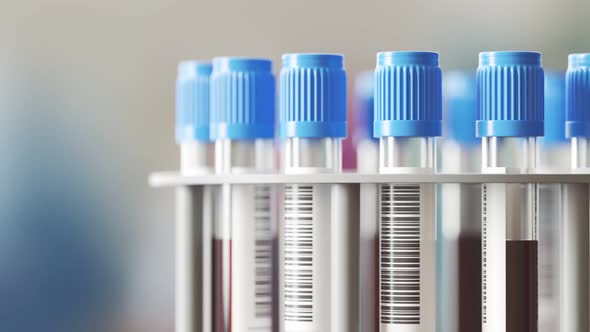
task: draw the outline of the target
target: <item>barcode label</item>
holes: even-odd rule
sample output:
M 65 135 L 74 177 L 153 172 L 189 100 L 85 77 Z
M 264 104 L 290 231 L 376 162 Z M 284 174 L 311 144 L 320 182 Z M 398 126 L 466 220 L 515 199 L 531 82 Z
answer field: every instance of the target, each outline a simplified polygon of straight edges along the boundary
M 313 186 L 299 185 L 287 185 L 285 191 L 285 250 L 284 254 L 285 264 L 285 277 L 284 281 L 285 293 L 285 320 L 299 322 L 313 322 L 313 218 Z
M 488 208 L 487 204 L 488 196 L 488 189 L 487 185 L 483 184 L 482 187 L 482 247 L 482 323 L 485 324 L 487 323 L 487 251 L 488 233 L 487 226 Z
M 266 318 L 271 317 L 272 311 L 272 244 L 271 215 L 271 186 L 255 186 L 255 211 L 254 215 L 255 221 L 255 301 L 255 314 L 256 318 Z
M 420 185 L 399 185 L 389 184 L 381 186 L 380 263 L 380 323 L 385 324 L 420 324 L 420 230 L 420 216 L 421 212 L 420 199 Z

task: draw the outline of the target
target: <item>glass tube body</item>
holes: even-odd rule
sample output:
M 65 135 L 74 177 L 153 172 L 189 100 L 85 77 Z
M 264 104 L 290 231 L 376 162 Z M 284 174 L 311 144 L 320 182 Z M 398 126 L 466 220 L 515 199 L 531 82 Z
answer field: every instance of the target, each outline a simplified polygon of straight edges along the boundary
M 213 263 L 214 275 L 214 331 L 274 331 L 278 322 L 278 311 L 276 275 L 277 249 L 276 201 L 275 188 L 269 185 L 235 185 L 223 184 L 218 190 L 217 197 L 216 220 L 214 234 L 214 259 Z M 216 166 L 216 174 L 238 174 L 271 173 L 274 168 L 274 154 L 272 139 L 240 140 L 221 139 L 215 142 Z
M 281 271 L 282 311 L 282 332 L 302 332 L 331 331 L 331 198 L 331 186 L 324 184 L 319 185 L 303 184 L 289 184 L 285 186 L 284 201 L 284 221 L 282 234 Z M 295 138 L 286 139 L 284 149 L 284 171 L 288 174 L 341 173 L 341 140 L 337 138 Z
M 375 332 L 379 329 L 378 319 L 379 307 L 379 273 L 379 251 L 378 212 L 379 208 L 378 191 L 378 184 L 360 184 L 360 209 L 361 217 L 360 226 L 359 261 L 360 267 L 359 271 L 360 295 L 360 331 Z M 368 137 L 364 137 L 359 139 L 356 146 L 357 160 L 357 171 L 360 173 L 366 173 L 371 174 L 378 173 L 379 157 L 379 141 Z
M 211 266 L 213 235 L 213 192 L 211 187 L 205 186 L 202 188 L 180 187 L 176 189 L 175 266 L 175 311 L 176 331 L 180 332 L 201 330 L 206 331 L 211 331 L 212 317 L 211 305 L 212 297 L 211 284 L 212 270 Z M 204 175 L 213 173 L 213 144 L 209 142 L 197 141 L 182 141 L 180 145 L 180 172 L 184 175 Z
M 590 199 L 590 187 L 586 184 L 562 184 L 561 188 L 562 194 L 561 207 L 562 205 L 560 256 L 560 331 L 567 331 L 578 332 L 590 330 L 590 318 L 588 314 L 590 307 L 590 271 L 588 257 L 590 250 L 590 231 L 589 227 L 590 217 L 589 203 Z M 590 173 L 590 140 L 586 137 L 572 137 L 571 142 L 571 171 L 575 173 Z
M 586 137 L 573 137 L 571 146 L 572 148 L 571 153 L 572 151 L 571 163 L 572 161 L 572 169 L 578 171 L 588 171 L 590 168 L 590 138 Z
M 481 278 L 473 278 L 481 275 L 481 184 L 471 184 L 444 183 L 437 185 L 437 259 L 437 327 L 440 331 L 473 332 L 481 331 Z M 481 169 L 481 142 L 469 142 L 459 141 L 449 137 L 442 137 L 437 140 L 437 173 L 479 173 Z
M 357 161 L 357 171 L 360 173 L 374 173 L 378 172 L 379 158 L 379 145 L 378 141 L 370 138 L 363 138 L 358 141 L 356 145 Z
M 539 312 L 539 332 L 550 332 L 559 331 L 560 319 L 560 310 L 556 310 L 560 305 L 560 250 L 561 226 L 563 210 L 561 184 L 544 183 L 538 185 L 539 205 L 538 230 L 538 290 Z M 566 140 L 561 141 L 547 142 L 544 138 L 540 138 L 537 143 L 537 160 L 536 167 L 540 173 L 567 173 L 571 164 L 570 157 L 570 144 Z
M 386 184 L 380 186 L 379 230 L 380 266 L 379 273 L 380 303 L 380 331 L 393 332 L 435 332 L 436 287 L 435 282 L 435 202 L 433 184 Z M 379 173 L 434 173 L 435 157 L 435 139 L 424 137 L 384 137 L 380 139 Z
M 537 258 L 538 237 L 537 233 L 538 197 L 537 184 L 484 184 L 482 192 L 482 327 L 484 332 L 534 332 L 538 331 Z M 494 173 L 528 173 L 534 171 L 536 158 L 536 137 L 483 137 L 482 142 L 482 158 L 483 172 Z
M 181 173 L 185 175 L 198 174 L 210 174 L 214 168 L 213 157 L 213 144 L 209 142 L 199 141 L 187 141 L 180 144 L 180 167 Z

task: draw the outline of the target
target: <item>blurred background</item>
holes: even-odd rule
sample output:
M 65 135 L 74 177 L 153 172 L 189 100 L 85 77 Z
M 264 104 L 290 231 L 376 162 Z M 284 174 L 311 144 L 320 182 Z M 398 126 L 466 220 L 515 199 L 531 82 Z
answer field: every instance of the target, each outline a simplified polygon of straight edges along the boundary
M 174 331 L 173 191 L 148 188 L 147 178 L 150 171 L 178 168 L 179 153 L 174 141 L 174 88 L 177 63 L 184 59 L 208 59 L 217 55 L 270 56 L 279 70 L 281 54 L 289 52 L 334 52 L 344 54 L 351 92 L 354 74 L 373 67 L 377 50 L 432 50 L 440 52 L 442 70 L 475 69 L 479 50 L 541 50 L 545 69 L 565 69 L 568 53 L 590 51 L 589 1 L 507 0 L 485 1 L 461 0 L 429 1 L 273 1 L 269 0 L 231 1 L 79 0 L 3 0 L 0 12 L 0 265 L 0 331 L 84 332 L 89 331 Z

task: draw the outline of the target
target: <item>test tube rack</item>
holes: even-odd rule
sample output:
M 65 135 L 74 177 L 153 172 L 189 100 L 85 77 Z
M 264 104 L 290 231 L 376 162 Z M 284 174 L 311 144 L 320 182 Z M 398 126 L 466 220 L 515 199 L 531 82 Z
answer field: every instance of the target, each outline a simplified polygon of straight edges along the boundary
M 301 184 L 324 184 L 333 185 L 331 201 L 333 205 L 339 207 L 340 211 L 332 207 L 332 213 L 338 215 L 346 226 L 333 231 L 338 232 L 338 243 L 332 243 L 333 248 L 338 248 L 339 252 L 336 264 L 339 274 L 348 276 L 339 281 L 340 285 L 331 285 L 342 291 L 338 295 L 341 301 L 333 301 L 337 307 L 333 309 L 333 313 L 339 312 L 342 321 L 334 323 L 343 327 L 342 331 L 357 331 L 359 324 L 359 295 L 358 288 L 359 278 L 358 263 L 353 262 L 358 259 L 358 247 L 347 242 L 358 236 L 358 226 L 361 221 L 361 187 L 395 183 L 430 184 L 456 183 L 461 184 L 516 183 L 573 184 L 590 185 L 590 175 L 570 173 L 552 174 L 403 174 L 364 174 L 353 172 L 346 172 L 339 174 L 242 174 L 220 175 L 184 175 L 178 172 L 170 171 L 152 173 L 149 178 L 150 186 L 177 188 L 176 205 L 176 221 L 182 220 L 197 224 L 201 216 L 203 188 L 207 186 L 260 184 L 271 184 L 281 188 L 282 185 L 294 183 Z M 205 317 L 196 317 L 209 310 L 202 311 L 203 308 L 176 308 L 183 311 L 191 317 L 190 321 L 199 322 Z M 199 296 L 197 292 L 192 296 Z
M 590 174 L 565 173 L 525 174 L 480 174 L 476 173 L 456 174 L 367 174 L 347 172 L 340 174 L 242 174 L 220 175 L 182 175 L 178 172 L 157 172 L 150 175 L 149 182 L 151 186 L 156 187 L 199 186 L 229 184 L 288 184 L 292 183 L 321 184 L 345 184 L 353 186 L 360 184 L 419 183 L 471 183 L 475 184 L 496 183 L 552 183 L 556 184 L 567 183 L 590 183 Z

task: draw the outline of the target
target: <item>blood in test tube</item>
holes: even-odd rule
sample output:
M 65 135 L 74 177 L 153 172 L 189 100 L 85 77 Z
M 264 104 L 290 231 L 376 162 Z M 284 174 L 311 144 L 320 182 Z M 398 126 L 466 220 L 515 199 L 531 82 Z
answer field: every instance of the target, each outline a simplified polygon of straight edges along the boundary
M 484 332 L 538 332 L 538 252 L 539 186 L 534 183 L 494 183 L 482 185 L 482 328 Z M 479 57 L 479 66 L 477 72 L 478 100 L 478 120 L 476 124 L 477 135 L 482 138 L 482 171 L 486 173 L 515 174 L 524 174 L 536 171 L 537 151 L 537 138 L 544 135 L 544 74 L 541 64 L 541 54 L 536 52 L 482 52 Z
M 481 278 L 473 278 L 481 274 L 481 186 L 477 184 L 442 183 L 437 185 L 437 247 L 440 251 L 437 264 L 437 292 L 437 326 L 443 331 L 474 332 L 481 331 Z M 479 173 L 481 169 L 481 141 L 475 134 L 476 109 L 477 105 L 475 71 L 451 71 L 443 73 L 443 136 L 437 140 L 437 173 Z
M 179 186 L 176 190 L 177 210 L 175 244 L 175 323 L 177 331 L 211 330 L 212 271 L 211 266 L 212 253 L 211 248 L 213 220 L 212 188 L 206 186 L 198 187 Z M 180 147 L 180 171 L 182 175 L 207 175 L 213 173 L 213 144 L 209 136 L 209 122 L 210 108 L 209 97 L 210 89 L 209 82 L 213 64 L 207 61 L 189 60 L 179 63 L 176 85 L 176 139 Z
M 217 187 L 214 256 L 214 331 L 273 331 L 278 322 L 278 304 L 276 295 L 276 271 L 277 255 L 275 251 L 277 238 L 276 191 L 274 186 L 263 184 L 226 184 Z M 216 173 L 220 175 L 239 174 L 272 174 L 275 168 L 274 151 L 275 99 L 275 81 L 270 60 L 261 58 L 219 57 L 213 59 L 213 69 L 211 77 L 211 135 L 215 142 Z

